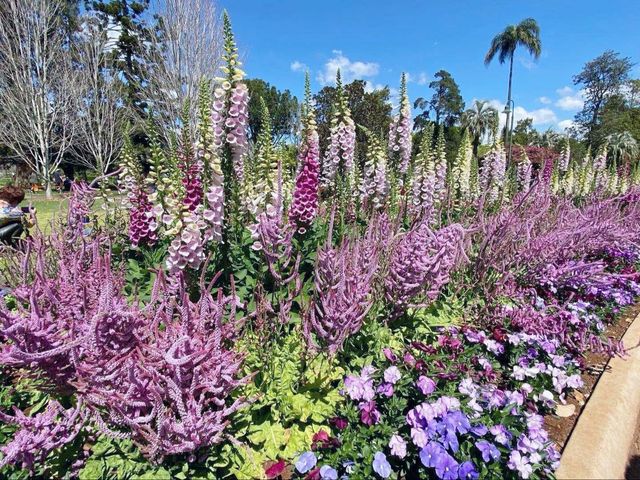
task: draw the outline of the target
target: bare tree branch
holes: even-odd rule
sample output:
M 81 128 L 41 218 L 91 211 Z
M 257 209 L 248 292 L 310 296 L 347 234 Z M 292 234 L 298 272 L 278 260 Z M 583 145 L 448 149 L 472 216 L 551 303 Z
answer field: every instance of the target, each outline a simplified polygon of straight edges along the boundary
M 71 55 L 61 15 L 62 5 L 59 0 L 5 0 L 0 11 L 0 101 L 4 109 L 0 125 L 0 141 L 7 145 L 17 159 L 26 163 L 46 186 L 47 196 L 51 196 L 51 177 L 62 161 L 73 142 L 76 130 L 76 99 L 74 95 L 76 76 L 73 69 Z
M 155 11 L 159 19 L 158 26 L 152 38 L 152 48 L 147 49 L 151 58 L 147 59 L 150 80 L 146 89 L 146 96 L 158 122 L 160 132 L 168 143 L 173 135 L 176 131 L 183 106 L 188 99 L 191 106 L 191 119 L 194 124 L 195 120 L 199 84 L 203 77 L 212 79 L 220 66 L 222 46 L 221 26 L 215 0 L 159 0 Z
M 84 19 L 82 33 L 78 35 L 75 47 L 76 59 L 79 70 L 75 94 L 80 101 L 78 113 L 78 136 L 73 148 L 76 154 L 72 160 L 76 163 L 92 170 L 99 176 L 105 175 L 118 155 L 123 142 L 123 128 L 129 117 L 123 101 L 122 83 L 109 72 L 108 65 L 111 43 L 107 30 L 100 27 L 95 18 Z

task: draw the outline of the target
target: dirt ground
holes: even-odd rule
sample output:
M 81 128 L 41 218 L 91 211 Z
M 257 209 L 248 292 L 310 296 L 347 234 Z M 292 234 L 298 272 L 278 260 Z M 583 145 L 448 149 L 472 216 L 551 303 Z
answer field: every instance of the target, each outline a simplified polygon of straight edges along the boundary
M 562 417 L 552 414 L 545 416 L 545 424 L 551 438 L 558 446 L 560 451 L 564 450 L 565 445 L 591 393 L 595 387 L 606 366 L 608 359 L 606 355 L 590 353 L 585 356 L 586 371 L 583 375 L 584 386 L 570 394 L 567 398 L 567 403 L 575 406 L 575 411 L 570 417 Z M 631 323 L 640 312 L 640 303 L 626 310 L 620 320 L 607 328 L 605 335 L 618 339 L 622 337 Z M 640 480 L 640 425 L 634 444 L 635 451 L 630 453 L 630 466 L 628 470 L 632 476 L 626 477 Z

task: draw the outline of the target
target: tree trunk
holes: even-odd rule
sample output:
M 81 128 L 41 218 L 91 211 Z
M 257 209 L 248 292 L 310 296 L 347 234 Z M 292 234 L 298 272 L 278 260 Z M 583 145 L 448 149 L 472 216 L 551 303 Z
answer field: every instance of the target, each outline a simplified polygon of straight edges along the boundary
M 505 132 L 505 147 L 507 150 L 510 142 L 510 115 L 516 113 L 511 111 L 512 84 L 513 65 L 514 53 L 513 51 L 510 56 L 510 65 L 508 85 L 508 94 L 507 103 L 508 109 L 506 117 Z
M 48 200 L 51 200 L 52 198 L 52 191 L 51 184 L 50 180 L 46 180 L 45 198 Z

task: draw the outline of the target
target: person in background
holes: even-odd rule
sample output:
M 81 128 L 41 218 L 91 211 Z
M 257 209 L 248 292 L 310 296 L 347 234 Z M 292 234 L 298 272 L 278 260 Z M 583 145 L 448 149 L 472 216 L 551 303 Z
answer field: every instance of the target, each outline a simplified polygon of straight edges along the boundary
M 24 200 L 25 196 L 24 190 L 15 186 L 9 185 L 4 187 L 0 188 L 0 227 L 4 226 L 10 223 L 15 223 L 25 221 L 28 226 L 32 226 L 35 212 L 33 209 L 17 207 Z

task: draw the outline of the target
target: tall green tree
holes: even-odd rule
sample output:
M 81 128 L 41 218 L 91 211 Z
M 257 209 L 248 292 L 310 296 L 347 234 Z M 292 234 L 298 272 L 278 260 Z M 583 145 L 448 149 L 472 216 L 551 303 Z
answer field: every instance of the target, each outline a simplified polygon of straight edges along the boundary
M 416 117 L 417 128 L 429 118 L 429 110 L 434 112 L 436 126 L 442 122 L 445 126 L 452 126 L 460 118 L 465 106 L 459 87 L 449 72 L 440 69 L 435 75 L 436 80 L 430 82 L 429 88 L 436 90 L 430 100 L 421 97 L 415 100 L 414 104 L 414 108 L 419 108 L 424 111 Z
M 113 32 L 118 32 L 118 37 L 115 47 L 111 53 L 112 68 L 122 79 L 126 89 L 125 101 L 132 110 L 140 116 L 145 117 L 147 106 L 143 92 L 143 87 L 147 80 L 147 69 L 143 59 L 148 56 L 143 53 L 149 44 L 151 31 L 145 19 L 145 14 L 148 10 L 150 0 L 86 0 L 85 4 L 88 11 L 93 11 L 102 22 L 103 27 Z
M 366 91 L 366 83 L 362 80 L 355 80 L 344 87 L 346 93 L 351 116 L 356 125 L 363 126 L 374 134 L 383 137 L 388 133 L 392 109 L 389 99 L 390 92 L 388 87 L 371 91 Z M 336 99 L 336 87 L 328 86 L 320 90 L 314 97 L 318 126 L 318 133 L 320 137 L 320 144 L 322 153 L 326 148 L 330 125 L 331 111 Z M 356 128 L 356 154 L 358 159 L 363 160 L 366 149 L 367 136 L 363 129 Z
M 299 103 L 297 98 L 288 90 L 280 91 L 280 90 L 261 79 L 249 79 L 245 82 L 249 90 L 250 97 L 249 106 L 249 133 L 250 137 L 254 142 L 258 137 L 262 129 L 262 125 L 263 111 L 261 101 L 264 101 L 270 116 L 272 135 L 272 139 L 277 143 L 285 137 L 295 133 L 299 110 Z
M 485 56 L 485 65 L 489 65 L 493 59 L 497 56 L 500 64 L 504 64 L 507 60 L 509 63 L 508 93 L 507 100 L 507 105 L 510 106 L 512 98 L 512 84 L 514 55 L 518 46 L 524 47 L 536 60 L 540 56 L 542 47 L 540 37 L 540 29 L 535 19 L 531 18 L 523 19 L 518 25 L 508 25 L 505 30 L 494 37 L 488 51 Z M 506 120 L 506 130 L 509 131 L 510 119 L 512 112 L 508 108 Z M 505 145 L 509 145 L 509 139 L 505 134 Z
M 478 149 L 483 137 L 488 135 L 494 137 L 497 133 L 499 121 L 498 115 L 498 111 L 486 101 L 479 100 L 475 100 L 471 108 L 466 110 L 462 116 L 462 124 L 472 135 L 473 156 L 478 156 Z
M 538 132 L 533 126 L 533 118 L 524 118 L 517 122 L 513 132 L 513 143 L 518 145 L 527 146 L 533 144 L 536 140 L 538 136 Z
M 629 75 L 633 65 L 629 57 L 621 57 L 620 54 L 611 50 L 607 50 L 601 55 L 593 60 L 586 63 L 582 71 L 577 75 L 573 77 L 573 82 L 584 91 L 585 102 L 582 110 L 576 114 L 575 121 L 579 131 L 583 134 L 590 146 L 602 141 L 602 135 L 598 135 L 598 127 L 601 122 L 603 110 L 608 100 L 621 93 L 622 87 L 628 84 Z

